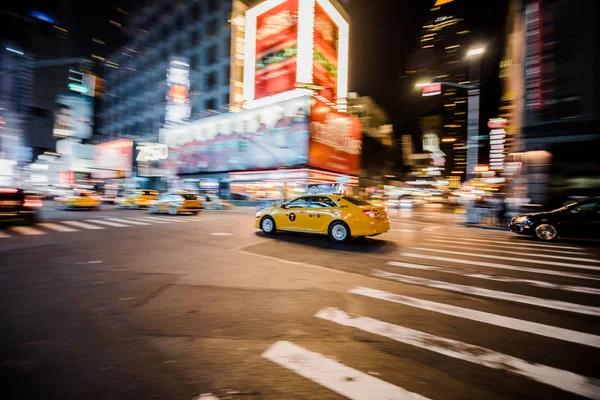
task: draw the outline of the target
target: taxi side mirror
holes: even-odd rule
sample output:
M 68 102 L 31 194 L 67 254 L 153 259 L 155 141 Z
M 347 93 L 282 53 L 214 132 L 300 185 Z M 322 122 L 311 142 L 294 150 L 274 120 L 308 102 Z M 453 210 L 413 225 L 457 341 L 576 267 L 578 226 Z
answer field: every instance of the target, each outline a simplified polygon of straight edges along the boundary
M 287 207 L 288 206 L 284 203 L 279 206 L 283 209 L 286 209 Z

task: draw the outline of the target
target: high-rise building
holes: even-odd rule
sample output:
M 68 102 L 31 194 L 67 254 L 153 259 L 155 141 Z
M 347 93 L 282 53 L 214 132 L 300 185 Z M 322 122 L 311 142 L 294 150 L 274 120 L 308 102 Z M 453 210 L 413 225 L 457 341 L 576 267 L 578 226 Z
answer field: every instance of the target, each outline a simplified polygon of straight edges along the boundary
M 457 84 L 469 84 L 469 65 L 465 57 L 467 49 L 470 44 L 469 31 L 464 20 L 460 16 L 459 1 L 449 0 L 434 0 L 427 21 L 422 28 L 416 44 L 416 51 L 408 57 L 407 74 L 413 77 L 414 83 L 447 82 Z M 422 135 L 437 135 L 442 153 L 438 153 L 436 164 L 441 169 L 442 175 L 466 177 L 467 155 L 467 110 L 468 102 L 466 89 L 458 88 L 447 85 L 441 85 L 438 90 L 427 93 L 426 99 L 422 99 L 424 111 L 419 123 Z
M 194 0 L 184 1 L 155 0 L 146 2 L 143 6 L 129 10 L 127 30 L 128 38 L 127 43 L 105 59 L 105 94 L 102 99 L 98 133 L 107 137 L 124 137 L 134 139 L 157 140 L 159 129 L 164 126 L 168 91 L 170 95 L 184 96 L 180 100 L 189 104 L 190 114 L 186 119 L 193 120 L 228 110 L 230 99 L 230 69 L 231 33 L 230 17 L 235 5 L 241 0 Z M 168 82 L 167 74 L 174 61 L 187 70 L 189 85 L 173 89 L 172 82 Z

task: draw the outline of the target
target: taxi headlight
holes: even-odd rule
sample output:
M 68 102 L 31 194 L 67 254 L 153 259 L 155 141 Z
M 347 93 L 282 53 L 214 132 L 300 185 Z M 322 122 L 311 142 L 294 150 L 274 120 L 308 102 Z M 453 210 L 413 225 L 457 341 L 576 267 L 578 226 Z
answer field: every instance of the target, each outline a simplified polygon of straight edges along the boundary
M 255 218 L 259 218 L 262 214 L 262 212 L 260 211 L 255 214 Z
M 528 221 L 528 217 L 526 216 L 517 216 L 519 217 L 515 217 L 513 221 L 516 223 L 521 224 L 519 223 L 524 223 Z

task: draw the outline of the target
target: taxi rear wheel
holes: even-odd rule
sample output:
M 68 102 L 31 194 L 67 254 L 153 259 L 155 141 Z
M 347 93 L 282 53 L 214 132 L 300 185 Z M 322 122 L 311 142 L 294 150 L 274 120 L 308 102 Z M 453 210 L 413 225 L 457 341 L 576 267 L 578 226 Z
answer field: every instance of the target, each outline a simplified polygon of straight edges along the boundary
M 335 221 L 330 225 L 329 230 L 329 236 L 331 240 L 338 243 L 342 243 L 348 240 L 350 236 L 350 231 L 348 226 L 343 222 L 339 221 Z
M 265 216 L 261 221 L 261 228 L 265 234 L 271 234 L 275 233 L 276 229 L 276 226 L 274 220 L 269 216 Z

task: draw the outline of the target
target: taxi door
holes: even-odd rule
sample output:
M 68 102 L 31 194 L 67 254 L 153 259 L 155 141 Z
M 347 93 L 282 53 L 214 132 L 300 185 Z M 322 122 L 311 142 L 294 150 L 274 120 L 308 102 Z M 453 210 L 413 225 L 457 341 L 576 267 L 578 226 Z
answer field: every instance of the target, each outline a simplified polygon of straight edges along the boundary
M 286 203 L 286 207 L 281 210 L 282 212 L 276 222 L 278 229 L 288 230 L 303 231 L 305 230 L 305 217 L 309 199 L 309 197 L 301 197 Z
M 339 209 L 338 205 L 330 198 L 326 196 L 312 196 L 308 207 L 305 214 L 306 222 L 306 230 L 312 232 L 326 233 L 330 223 L 338 217 Z

